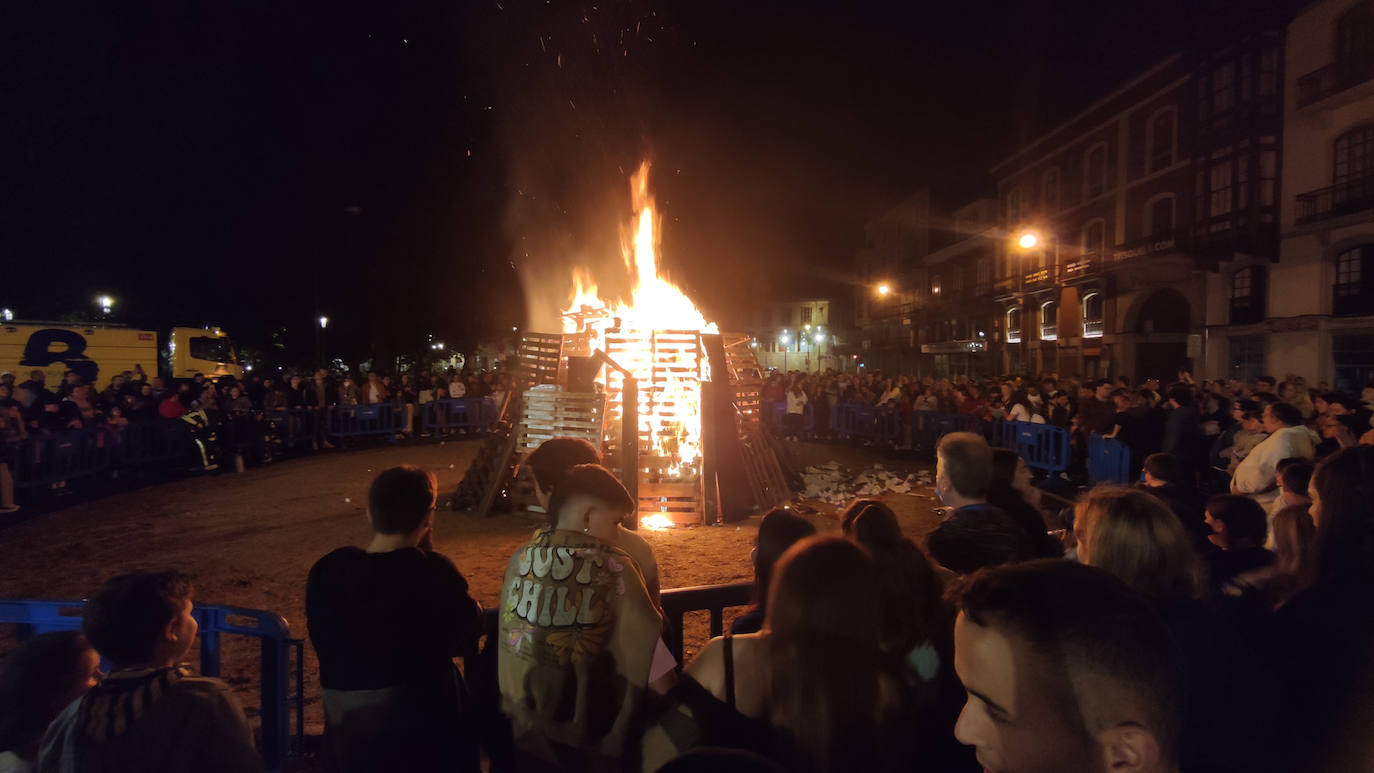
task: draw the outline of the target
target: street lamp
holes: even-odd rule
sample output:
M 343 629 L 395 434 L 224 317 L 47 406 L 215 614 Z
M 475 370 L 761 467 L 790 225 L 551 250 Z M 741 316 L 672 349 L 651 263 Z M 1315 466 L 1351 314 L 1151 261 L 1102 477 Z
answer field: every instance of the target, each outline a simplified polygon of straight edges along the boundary
M 1040 242 L 1040 236 L 1034 231 L 1028 230 L 1021 233 L 1018 237 L 1016 242 L 1019 247 L 1024 250 L 1034 249 Z
M 110 314 L 115 301 L 110 295 L 100 295 L 95 299 L 96 305 L 100 308 L 101 314 L 106 315 Z
M 320 316 L 318 319 L 319 328 L 323 329 L 327 328 L 329 320 L 327 316 Z
M 0 318 L 3 318 L 4 321 L 12 321 L 14 318 L 14 313 L 10 308 L 5 308 L 2 310 L 0 310 Z
M 882 283 L 877 286 L 876 291 L 878 295 L 884 297 L 890 294 L 892 288 L 886 283 Z

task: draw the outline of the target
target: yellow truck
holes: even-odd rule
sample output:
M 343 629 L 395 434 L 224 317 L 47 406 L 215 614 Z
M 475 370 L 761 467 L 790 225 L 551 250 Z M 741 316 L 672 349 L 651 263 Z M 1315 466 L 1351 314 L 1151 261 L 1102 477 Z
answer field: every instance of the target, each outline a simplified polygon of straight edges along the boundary
M 18 382 L 27 381 L 32 370 L 43 370 L 48 388 L 55 388 L 68 370 L 76 372 L 84 381 L 102 389 L 119 373 L 141 365 L 150 378 L 158 373 L 176 379 L 189 379 L 200 373 L 211 379 L 227 376 L 243 378 L 231 339 L 218 328 L 175 327 L 166 337 L 166 360 L 160 359 L 157 332 L 112 324 L 82 324 L 14 321 L 0 324 L 0 371 L 13 371 Z M 159 361 L 168 363 L 169 367 L 159 367 Z

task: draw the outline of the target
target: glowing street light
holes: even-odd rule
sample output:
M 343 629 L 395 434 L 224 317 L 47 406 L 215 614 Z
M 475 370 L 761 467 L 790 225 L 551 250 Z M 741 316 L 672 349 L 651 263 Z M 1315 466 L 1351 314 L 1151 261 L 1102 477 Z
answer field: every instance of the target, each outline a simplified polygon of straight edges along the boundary
M 890 285 L 884 283 L 878 285 L 876 289 L 879 296 L 886 296 L 890 294 L 891 290 Z
M 328 316 L 319 316 L 318 321 L 319 327 L 322 329 L 326 328 L 329 321 Z
M 5 308 L 2 310 L 0 310 L 0 318 L 3 318 L 4 321 L 12 321 L 14 318 L 14 313 L 10 308 Z
M 1033 249 L 1040 244 L 1040 237 L 1035 231 L 1024 231 L 1017 239 L 1017 244 L 1021 249 L 1028 250 Z
M 100 309 L 101 313 L 106 315 L 110 314 L 115 301 L 110 295 L 101 295 L 94 300 Z

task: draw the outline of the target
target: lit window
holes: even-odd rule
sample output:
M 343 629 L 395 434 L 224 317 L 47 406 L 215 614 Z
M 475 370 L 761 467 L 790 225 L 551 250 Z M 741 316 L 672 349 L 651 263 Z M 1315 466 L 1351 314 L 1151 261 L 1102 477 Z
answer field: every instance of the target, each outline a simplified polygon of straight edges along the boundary
M 1097 338 L 1103 336 L 1103 306 L 1101 293 L 1093 292 L 1084 296 L 1082 303 L 1083 311 L 1083 334 L 1085 338 Z
M 1084 227 L 1083 234 L 1083 251 L 1086 256 L 1094 256 L 1102 254 L 1105 248 L 1105 228 L 1103 220 L 1096 220 Z
M 1017 307 L 1013 307 L 1008 309 L 1006 313 L 1007 333 L 1007 341 L 1010 343 L 1018 343 L 1022 340 L 1021 319 L 1021 310 Z
M 1049 341 L 1057 340 L 1057 303 L 1053 301 L 1049 301 L 1041 304 L 1040 314 L 1041 318 L 1040 325 L 1040 340 Z

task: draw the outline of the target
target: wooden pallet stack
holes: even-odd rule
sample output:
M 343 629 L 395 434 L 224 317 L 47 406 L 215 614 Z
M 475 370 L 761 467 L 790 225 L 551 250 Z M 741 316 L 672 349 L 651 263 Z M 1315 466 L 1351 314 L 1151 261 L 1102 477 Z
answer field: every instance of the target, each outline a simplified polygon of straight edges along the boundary
M 518 386 L 525 388 L 546 384 L 558 384 L 559 371 L 563 358 L 562 348 L 563 342 L 563 334 L 523 333 L 519 344 L 517 372 L 521 382 Z
M 604 342 L 607 356 L 636 376 L 638 396 L 640 448 L 639 467 L 640 516 L 663 513 L 679 523 L 701 523 L 703 505 L 699 457 L 701 450 L 701 382 L 709 377 L 709 366 L 698 331 L 662 330 L 619 330 L 606 332 Z M 608 420 L 617 426 L 622 416 L 623 375 L 608 367 L 605 372 Z M 618 452 L 618 432 L 611 431 L 607 448 Z
M 535 450 L 546 440 L 557 437 L 568 437 L 584 439 L 599 448 L 602 441 L 605 402 L 603 394 L 564 392 L 552 384 L 528 389 L 524 394 L 525 408 L 520 424 L 516 450 L 522 457 Z
M 761 399 L 764 382 L 763 372 L 752 347 L 752 337 L 745 334 L 722 334 L 725 356 L 733 392 L 742 456 L 752 495 L 757 507 L 762 510 L 785 504 L 791 499 L 791 492 L 767 433 L 767 429 L 761 415 Z

